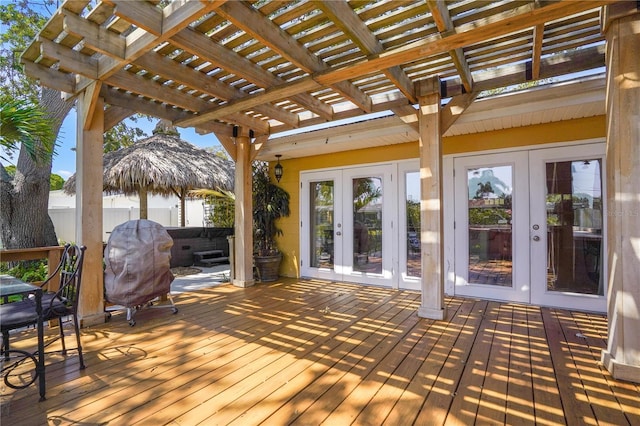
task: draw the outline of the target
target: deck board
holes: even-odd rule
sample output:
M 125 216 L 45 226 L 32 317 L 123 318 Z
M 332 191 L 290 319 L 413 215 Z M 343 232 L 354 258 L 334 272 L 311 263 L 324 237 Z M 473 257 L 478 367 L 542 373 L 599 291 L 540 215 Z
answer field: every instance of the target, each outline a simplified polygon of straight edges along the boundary
M 446 298 L 448 316 L 444 322 L 422 319 L 415 314 L 420 302 L 420 293 L 351 284 L 289 279 L 244 289 L 224 285 L 176 295 L 177 315 L 166 309 L 146 309 L 136 313 L 137 325 L 130 328 L 123 312 L 114 314 L 110 322 L 82 330 L 87 370 L 80 372 L 75 352 L 47 354 L 47 400 L 39 403 L 36 386 L 17 391 L 4 387 L 1 396 L 1 423 L 15 425 L 56 424 L 265 424 L 388 425 L 431 424 L 594 424 L 599 423 L 640 425 L 640 390 L 638 385 L 614 380 L 599 362 L 600 350 L 606 346 L 606 318 L 599 315 L 474 299 Z M 33 328 L 12 335 L 12 346 L 28 348 L 36 344 Z

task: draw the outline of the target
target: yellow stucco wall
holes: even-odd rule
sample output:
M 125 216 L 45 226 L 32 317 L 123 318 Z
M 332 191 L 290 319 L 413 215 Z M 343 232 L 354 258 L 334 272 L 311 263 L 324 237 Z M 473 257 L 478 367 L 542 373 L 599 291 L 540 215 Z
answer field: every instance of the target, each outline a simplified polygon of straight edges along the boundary
M 285 255 L 280 272 L 283 276 L 300 277 L 299 265 L 300 211 L 300 172 L 317 169 L 335 168 L 387 161 L 394 161 L 419 158 L 419 150 L 417 142 L 335 153 L 282 161 L 284 175 L 279 184 L 288 191 L 291 197 L 291 216 L 278 222 L 284 234 L 277 243 Z M 600 116 L 532 126 L 444 138 L 443 143 L 443 155 L 447 155 L 508 148 L 600 138 L 605 138 L 606 125 L 604 116 Z

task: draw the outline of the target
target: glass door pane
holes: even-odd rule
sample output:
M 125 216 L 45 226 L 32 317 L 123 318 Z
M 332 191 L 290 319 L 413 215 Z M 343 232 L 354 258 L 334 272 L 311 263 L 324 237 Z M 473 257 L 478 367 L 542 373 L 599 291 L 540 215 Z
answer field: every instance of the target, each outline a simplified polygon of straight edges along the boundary
M 382 179 L 377 177 L 352 178 L 353 210 L 353 271 L 378 274 L 382 273 L 382 240 L 383 234 L 382 219 L 383 211 L 382 206 L 383 202 Z
M 311 245 L 311 266 L 315 268 L 324 268 L 333 269 L 334 265 L 334 198 L 334 182 L 331 180 L 327 181 L 310 182 L 310 236 L 309 241 Z
M 602 234 L 603 221 L 602 206 L 601 160 L 593 158 L 577 161 L 546 162 L 546 188 L 547 258 L 547 291 L 586 294 L 603 295 L 602 268 L 603 255 Z
M 468 279 L 469 283 L 511 287 L 513 266 L 512 261 L 512 206 L 513 166 L 509 165 L 472 168 L 467 170 L 469 240 Z
M 421 277 L 421 245 L 420 241 L 421 223 L 420 213 L 419 172 L 409 172 L 405 174 L 405 186 L 406 190 L 405 197 L 406 225 L 406 252 L 407 250 L 406 271 L 408 277 Z

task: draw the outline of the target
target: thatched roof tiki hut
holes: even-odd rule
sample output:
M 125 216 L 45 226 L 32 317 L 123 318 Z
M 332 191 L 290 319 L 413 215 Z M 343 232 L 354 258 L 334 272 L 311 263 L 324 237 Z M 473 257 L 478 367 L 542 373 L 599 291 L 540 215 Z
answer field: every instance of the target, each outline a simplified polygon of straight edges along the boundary
M 234 186 L 234 167 L 233 163 L 181 139 L 177 130 L 166 122 L 160 120 L 151 137 L 137 141 L 133 145 L 105 154 L 103 160 L 103 190 L 108 193 L 123 193 L 129 195 L 140 195 L 140 218 L 146 219 L 148 215 L 147 202 L 147 193 L 162 195 L 176 195 L 180 200 L 181 226 L 185 227 L 185 197 L 190 189 L 205 188 L 232 191 Z M 75 193 L 76 177 L 74 173 L 65 184 L 64 189 L 66 193 Z

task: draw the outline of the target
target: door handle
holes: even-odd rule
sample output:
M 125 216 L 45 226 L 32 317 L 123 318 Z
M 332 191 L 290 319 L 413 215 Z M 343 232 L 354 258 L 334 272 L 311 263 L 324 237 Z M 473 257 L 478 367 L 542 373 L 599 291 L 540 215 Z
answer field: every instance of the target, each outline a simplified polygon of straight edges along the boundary
M 339 232 L 338 230 L 336 233 L 337 236 L 340 236 L 341 234 L 340 230 Z
M 540 237 L 536 235 L 537 236 L 533 236 L 533 241 L 540 241 Z

